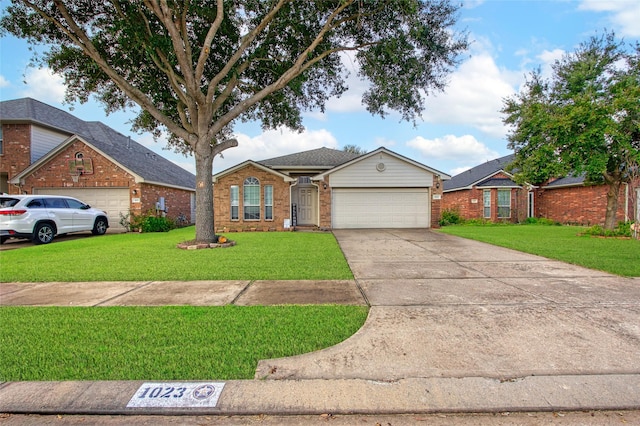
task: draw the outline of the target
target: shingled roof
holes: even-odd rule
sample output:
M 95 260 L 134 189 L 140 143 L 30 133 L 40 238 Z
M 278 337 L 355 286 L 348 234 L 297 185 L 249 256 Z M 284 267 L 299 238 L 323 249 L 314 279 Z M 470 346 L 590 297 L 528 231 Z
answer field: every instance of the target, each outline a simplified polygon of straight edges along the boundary
M 452 191 L 471 188 L 475 184 L 481 183 L 482 181 L 491 177 L 496 173 L 505 169 L 507 165 L 511 163 L 514 159 L 516 155 L 512 154 L 494 160 L 488 161 L 466 171 L 452 177 L 450 181 L 445 181 L 443 185 L 444 192 Z M 500 182 L 500 186 L 505 186 L 505 182 Z M 511 182 L 508 186 L 516 185 L 515 183 Z
M 195 176 L 177 165 L 113 129 L 100 122 L 87 122 L 76 117 L 69 113 L 31 98 L 24 98 L 0 102 L 0 120 L 4 123 L 16 123 L 27 122 L 36 124 L 70 135 L 77 135 L 105 154 L 125 168 L 131 171 L 150 183 L 194 189 L 195 185 Z
M 354 154 L 349 152 L 322 147 L 322 148 L 315 149 L 259 161 L 256 162 L 268 167 L 278 169 L 292 167 L 300 167 L 324 169 L 330 169 L 352 160 L 360 156 L 359 154 Z

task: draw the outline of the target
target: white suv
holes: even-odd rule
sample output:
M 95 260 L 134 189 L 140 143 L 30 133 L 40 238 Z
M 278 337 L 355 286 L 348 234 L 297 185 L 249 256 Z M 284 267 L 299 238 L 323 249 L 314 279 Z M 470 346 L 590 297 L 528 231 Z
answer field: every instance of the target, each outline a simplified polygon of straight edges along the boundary
M 105 233 L 109 225 L 106 213 L 96 209 L 72 197 L 47 195 L 0 195 L 0 244 L 5 242 L 9 238 L 25 238 L 30 239 L 37 244 L 46 244 L 52 241 L 54 236 L 81 231 L 90 231 L 95 235 L 101 235 Z

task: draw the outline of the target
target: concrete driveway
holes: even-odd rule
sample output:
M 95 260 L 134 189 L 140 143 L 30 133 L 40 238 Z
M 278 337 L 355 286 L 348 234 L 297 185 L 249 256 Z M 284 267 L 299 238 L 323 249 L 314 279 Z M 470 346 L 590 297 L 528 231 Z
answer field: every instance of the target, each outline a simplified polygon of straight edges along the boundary
M 255 378 L 288 379 L 357 379 L 390 381 L 413 378 L 460 378 L 479 377 L 510 381 L 529 376 L 563 377 L 596 376 L 607 382 L 623 377 L 633 377 L 632 392 L 640 396 L 637 379 L 640 372 L 640 280 L 622 278 L 605 273 L 427 230 L 336 230 L 335 234 L 359 285 L 371 306 L 369 318 L 361 330 L 342 344 L 314 353 L 289 358 L 260 361 Z

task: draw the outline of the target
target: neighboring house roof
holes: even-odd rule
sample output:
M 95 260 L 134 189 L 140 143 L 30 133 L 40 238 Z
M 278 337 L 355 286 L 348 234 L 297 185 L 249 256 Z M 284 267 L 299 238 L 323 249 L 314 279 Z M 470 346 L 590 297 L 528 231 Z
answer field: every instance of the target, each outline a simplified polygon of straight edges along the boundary
M 354 154 L 349 152 L 322 147 L 322 148 L 315 149 L 269 159 L 258 161 L 261 164 L 274 169 L 304 168 L 309 169 L 323 169 L 327 170 L 352 160 L 360 156 L 359 154 Z
M 493 187 L 491 188 L 498 187 L 504 187 L 506 188 L 521 187 L 511 179 L 507 178 L 491 178 L 481 182 L 476 185 L 478 187 L 482 187 L 486 188 Z
M 478 185 L 484 181 L 490 178 L 500 171 L 504 171 L 507 165 L 511 163 L 515 158 L 515 154 L 511 154 L 481 164 L 452 177 L 450 181 L 445 181 L 443 185 L 444 192 L 466 189 L 471 189 L 474 185 Z M 512 186 L 519 186 L 509 179 L 512 183 Z
M 583 174 L 579 176 L 575 176 L 571 175 L 564 177 L 556 179 L 544 186 L 547 188 L 554 188 L 570 186 L 582 186 L 585 182 L 585 176 L 587 175 Z
M 169 186 L 187 189 L 195 189 L 195 176 L 165 158 L 100 122 L 86 122 L 64 111 L 30 98 L 24 98 L 0 102 L 0 121 L 4 123 L 22 123 L 27 122 L 36 124 L 70 135 L 77 135 L 84 142 L 94 147 L 112 161 L 122 166 L 143 181 L 147 183 Z M 46 155 L 32 165 L 40 164 L 51 156 Z M 31 166 L 14 178 L 21 178 L 26 171 L 35 169 Z M 68 139 L 63 143 L 70 143 L 72 139 Z M 53 150 L 59 150 L 60 146 Z

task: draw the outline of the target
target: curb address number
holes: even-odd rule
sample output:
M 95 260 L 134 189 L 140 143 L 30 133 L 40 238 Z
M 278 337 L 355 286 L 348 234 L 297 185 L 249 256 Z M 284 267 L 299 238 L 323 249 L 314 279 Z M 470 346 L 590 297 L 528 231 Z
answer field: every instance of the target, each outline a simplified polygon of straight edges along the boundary
M 170 408 L 179 407 L 216 407 L 219 398 L 224 387 L 224 383 L 214 382 L 210 383 L 206 382 L 176 383 L 145 383 L 141 385 L 127 405 L 127 408 L 152 407 L 166 407 Z

